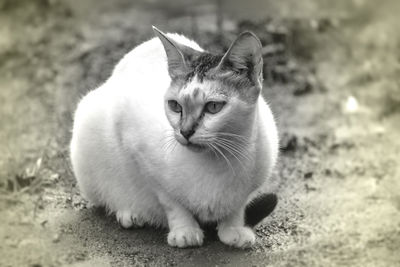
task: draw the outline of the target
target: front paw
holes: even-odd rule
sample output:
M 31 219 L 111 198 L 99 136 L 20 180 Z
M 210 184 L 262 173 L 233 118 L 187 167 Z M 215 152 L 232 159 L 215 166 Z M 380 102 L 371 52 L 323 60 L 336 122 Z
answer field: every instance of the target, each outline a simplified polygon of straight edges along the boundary
M 130 228 L 139 228 L 144 226 L 144 221 L 140 219 L 137 215 L 132 212 L 128 210 L 121 210 L 123 211 L 118 211 L 116 212 L 116 216 L 117 220 L 122 227 L 127 229 Z
M 204 236 L 202 231 L 200 228 L 196 227 L 178 227 L 180 228 L 173 229 L 169 232 L 168 237 L 168 243 L 170 246 L 182 248 L 196 246 L 200 246 L 203 244 L 203 240 Z
M 252 246 L 255 242 L 255 235 L 251 229 L 250 228 L 241 226 L 242 227 L 223 227 L 218 230 L 218 234 L 219 238 L 224 244 L 235 247 L 240 248 L 247 248 Z

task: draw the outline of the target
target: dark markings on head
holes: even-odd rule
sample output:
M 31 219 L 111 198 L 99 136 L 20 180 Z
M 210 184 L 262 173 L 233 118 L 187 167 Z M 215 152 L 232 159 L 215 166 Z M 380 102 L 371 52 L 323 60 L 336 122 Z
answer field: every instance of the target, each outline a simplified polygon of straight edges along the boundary
M 250 80 L 249 76 L 253 68 L 249 62 L 246 69 L 241 70 L 237 70 L 233 68 L 231 62 L 227 61 L 223 69 L 224 74 L 220 75 L 216 73 L 209 73 L 210 70 L 218 66 L 223 56 L 224 55 L 214 55 L 210 53 L 205 52 L 196 57 L 192 57 L 190 62 L 188 61 L 190 71 L 186 75 L 184 79 L 187 82 L 189 82 L 196 76 L 201 83 L 206 78 L 210 79 L 214 79 L 219 78 L 221 81 L 226 83 L 227 85 L 239 87 L 248 87 L 253 85 Z
M 199 88 L 195 88 L 193 91 L 193 97 L 196 98 L 197 98 L 200 92 L 200 89 Z
M 193 77 L 197 76 L 200 81 L 202 82 L 207 73 L 210 69 L 214 68 L 218 65 L 222 58 L 222 55 L 215 55 L 208 53 L 202 53 L 201 55 L 196 58 L 193 59 L 189 62 L 191 71 L 186 75 L 186 80 L 188 81 L 192 79 Z
M 257 88 L 256 84 L 251 80 L 250 75 L 253 68 L 250 62 L 246 62 L 246 68 L 242 69 L 238 69 L 234 68 L 231 62 L 227 61 L 224 64 L 221 69 L 215 72 L 211 70 L 218 66 L 222 59 L 223 55 L 214 55 L 210 53 L 204 52 L 195 57 L 186 58 L 189 68 L 189 72 L 184 77 L 180 79 L 179 83 L 177 82 L 178 87 L 183 88 L 184 84 L 188 83 L 196 76 L 201 83 L 204 79 L 213 80 L 218 80 L 228 86 L 236 89 L 240 94 L 244 96 L 244 99 L 249 99 L 254 102 L 257 98 L 259 94 L 252 94 L 250 88 Z
M 191 100 L 190 95 L 185 95 L 183 98 L 183 105 L 184 105 L 186 109 L 188 109 L 192 106 L 190 106 Z M 188 110 L 186 110 L 189 112 L 192 110 Z

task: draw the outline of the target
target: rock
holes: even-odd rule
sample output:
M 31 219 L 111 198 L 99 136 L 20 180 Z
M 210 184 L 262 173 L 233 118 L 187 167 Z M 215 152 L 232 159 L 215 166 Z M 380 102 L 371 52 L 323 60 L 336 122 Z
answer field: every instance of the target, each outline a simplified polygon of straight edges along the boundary
M 284 152 L 292 152 L 298 149 L 298 140 L 296 136 L 294 135 L 284 134 L 281 139 L 281 150 Z
M 58 243 L 60 240 L 60 235 L 61 234 L 57 233 L 53 236 L 52 241 L 54 243 Z
M 311 75 L 310 75 L 306 77 L 298 75 L 296 75 L 295 78 L 295 82 L 297 86 L 295 88 L 293 92 L 293 95 L 296 96 L 302 96 L 308 94 L 312 92 L 313 86 L 315 84 L 314 80 Z
M 49 178 L 50 178 L 50 181 L 55 182 L 57 182 L 59 180 L 60 176 L 58 173 L 56 173 L 52 174 Z
M 332 174 L 332 173 L 331 169 L 326 169 L 325 168 L 324 173 L 326 176 L 331 176 Z
M 318 190 L 317 189 L 316 187 L 312 186 L 308 185 L 310 184 L 305 184 L 305 188 L 307 192 L 314 191 Z
M 304 178 L 307 179 L 311 179 L 313 176 L 313 172 L 307 172 L 304 174 Z
M 333 170 L 328 168 L 329 169 L 325 169 L 324 172 L 325 175 L 330 177 L 341 178 L 339 179 L 344 178 L 344 174 L 341 172 L 337 170 Z
M 345 140 L 343 141 L 338 141 L 331 144 L 329 148 L 330 148 L 331 151 L 339 150 L 337 149 L 343 148 L 348 150 L 354 148 L 355 146 L 354 142 L 349 140 Z

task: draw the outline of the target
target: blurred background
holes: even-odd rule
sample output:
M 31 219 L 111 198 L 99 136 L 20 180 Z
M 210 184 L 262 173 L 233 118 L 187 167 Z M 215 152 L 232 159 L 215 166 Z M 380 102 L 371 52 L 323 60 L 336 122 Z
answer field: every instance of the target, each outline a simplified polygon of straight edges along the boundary
M 346 0 L 280 0 L 208 0 L 204 1 L 118 0 L 111 1 L 89 0 L 0 0 L 0 266 L 130 266 L 188 266 L 192 265 L 211 266 L 399 266 L 400 228 L 400 37 L 399 0 Z M 263 92 L 277 119 L 281 140 L 281 156 L 275 175 L 279 200 L 277 209 L 255 229 L 258 239 L 256 246 L 247 252 L 230 249 L 218 242 L 215 233 L 208 233 L 204 248 L 180 250 L 167 247 L 165 240 L 166 231 L 153 229 L 121 230 L 113 217 L 106 216 L 102 210 L 89 209 L 77 190 L 68 159 L 68 146 L 73 113 L 79 98 L 105 81 L 120 58 L 137 45 L 153 37 L 151 24 L 164 31 L 182 33 L 213 53 L 222 53 L 242 30 L 251 30 L 260 38 L 263 48 L 265 82 Z

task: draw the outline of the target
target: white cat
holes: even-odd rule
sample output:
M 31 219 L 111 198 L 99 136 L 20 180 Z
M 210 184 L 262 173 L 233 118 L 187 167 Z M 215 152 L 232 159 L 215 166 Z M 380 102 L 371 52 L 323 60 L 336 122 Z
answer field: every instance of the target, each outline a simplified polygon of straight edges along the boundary
M 82 194 L 92 205 L 105 207 L 116 215 L 117 219 L 124 228 L 146 225 L 169 227 L 168 244 L 177 247 L 200 246 L 203 242 L 203 233 L 198 222 L 217 221 L 219 238 L 225 244 L 241 248 L 251 246 L 255 241 L 255 235 L 251 229 L 244 225 L 244 208 L 262 185 L 268 187 L 270 173 L 277 159 L 278 145 L 277 131 L 272 113 L 260 94 L 262 87 L 262 65 L 261 44 L 257 37 L 249 32 L 242 32 L 223 56 L 216 56 L 204 51 L 195 43 L 180 35 L 174 34 L 165 34 L 154 27 L 156 37 L 136 47 L 119 62 L 112 75 L 103 85 L 87 94 L 80 102 L 75 114 L 72 140 L 70 145 L 72 165 Z

